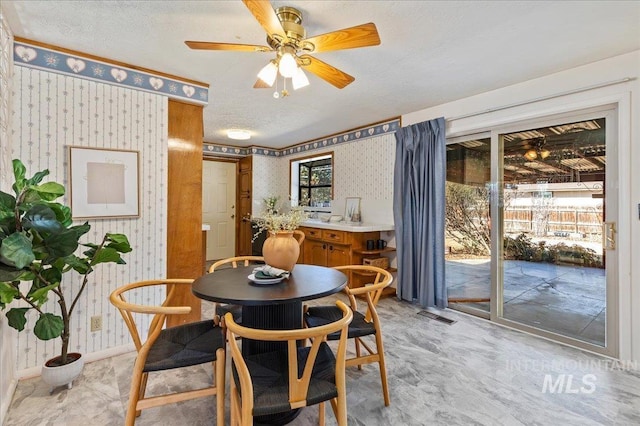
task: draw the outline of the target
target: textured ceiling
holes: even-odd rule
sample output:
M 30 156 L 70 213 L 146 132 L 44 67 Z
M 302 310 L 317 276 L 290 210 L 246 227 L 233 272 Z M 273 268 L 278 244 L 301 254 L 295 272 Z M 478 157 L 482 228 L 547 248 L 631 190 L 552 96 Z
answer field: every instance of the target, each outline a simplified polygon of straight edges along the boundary
M 368 22 L 376 23 L 382 41 L 380 46 L 315 54 L 318 58 L 354 76 L 356 81 L 341 91 L 309 73 L 310 86 L 277 100 L 272 97 L 273 89 L 252 89 L 258 72 L 274 54 L 221 51 L 195 51 L 186 47 L 183 40 L 198 40 L 265 45 L 265 33 L 241 1 L 2 1 L 2 8 L 15 35 L 211 84 L 209 104 L 204 111 L 205 141 L 242 146 L 254 145 L 279 148 L 351 129 L 436 105 L 640 49 L 640 2 L 588 1 L 474 1 L 273 1 L 274 7 L 286 5 L 302 10 L 308 37 Z M 250 141 L 230 141 L 225 135 L 228 128 L 245 128 L 253 134 Z

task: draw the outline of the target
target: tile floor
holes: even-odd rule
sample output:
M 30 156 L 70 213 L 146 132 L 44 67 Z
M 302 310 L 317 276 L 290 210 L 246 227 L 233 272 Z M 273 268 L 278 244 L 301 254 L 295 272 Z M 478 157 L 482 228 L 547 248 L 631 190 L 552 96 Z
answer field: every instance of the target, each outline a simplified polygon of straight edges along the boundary
M 507 260 L 504 264 L 504 318 L 602 346 L 605 341 L 606 298 L 604 269 L 549 264 L 523 261 Z M 465 298 L 482 297 L 488 298 L 490 294 L 490 264 L 488 260 L 477 259 L 446 261 L 446 277 L 449 297 Z M 489 302 L 464 304 L 488 312 Z
M 510 425 L 640 425 L 640 372 L 636 366 L 619 363 L 491 323 L 485 320 L 448 310 L 440 314 L 457 321 L 451 326 L 416 314 L 421 308 L 388 297 L 380 302 L 379 311 L 383 325 L 392 406 L 384 408 L 376 365 L 367 365 L 361 371 L 349 367 L 347 376 L 349 425 Z M 50 397 L 47 387 L 37 378 L 20 381 L 4 426 L 57 426 L 122 425 L 127 398 L 130 374 L 135 354 L 130 353 L 88 364 L 71 391 L 60 387 Z M 212 397 L 146 410 L 138 420 L 136 425 L 215 425 L 215 401 Z M 207 366 L 150 378 L 150 392 L 210 380 L 211 369 Z M 304 426 L 317 424 L 317 407 L 304 409 L 292 425 Z M 326 424 L 335 425 L 335 419 L 329 411 Z

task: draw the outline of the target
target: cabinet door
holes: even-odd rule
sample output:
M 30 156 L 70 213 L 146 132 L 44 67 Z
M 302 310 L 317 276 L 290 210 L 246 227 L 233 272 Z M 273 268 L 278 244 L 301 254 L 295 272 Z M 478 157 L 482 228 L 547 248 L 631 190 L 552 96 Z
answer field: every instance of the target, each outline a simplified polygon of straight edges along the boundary
M 327 243 L 319 241 L 311 240 L 306 240 L 304 243 L 304 263 L 307 264 L 322 266 L 327 266 Z
M 328 244 L 327 261 L 327 266 L 331 267 L 338 266 L 342 266 L 351 264 L 350 245 Z
M 237 255 L 252 255 L 252 227 L 250 218 L 252 211 L 251 200 L 252 184 L 252 157 L 248 156 L 241 159 L 239 163 L 239 170 L 237 186 L 237 205 L 238 205 L 236 222 L 237 230 L 236 251 Z

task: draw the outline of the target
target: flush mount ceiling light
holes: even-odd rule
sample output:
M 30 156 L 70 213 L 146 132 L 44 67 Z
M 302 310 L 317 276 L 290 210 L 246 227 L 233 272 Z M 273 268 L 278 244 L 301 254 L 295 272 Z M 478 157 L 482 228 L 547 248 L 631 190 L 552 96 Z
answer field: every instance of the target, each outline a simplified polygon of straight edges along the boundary
M 240 51 L 247 52 L 276 52 L 276 58 L 272 60 L 260 71 L 254 88 L 269 88 L 278 83 L 277 73 L 283 77 L 284 90 L 280 93 L 276 90 L 274 97 L 287 96 L 286 79 L 290 78 L 294 90 L 308 85 L 309 82 L 301 67 L 336 87 L 342 89 L 354 81 L 354 77 L 316 58 L 309 54 L 379 45 L 380 39 L 375 24 L 368 23 L 307 38 L 305 29 L 302 25 L 302 14 L 300 10 L 287 6 L 278 7 L 275 11 L 269 1 L 243 0 L 244 4 L 267 33 L 266 41 L 268 45 L 241 44 L 200 41 L 184 41 L 190 48 L 200 50 Z
M 240 129 L 229 129 L 227 132 L 227 137 L 231 139 L 238 140 L 246 140 L 250 139 L 251 136 L 249 131 Z

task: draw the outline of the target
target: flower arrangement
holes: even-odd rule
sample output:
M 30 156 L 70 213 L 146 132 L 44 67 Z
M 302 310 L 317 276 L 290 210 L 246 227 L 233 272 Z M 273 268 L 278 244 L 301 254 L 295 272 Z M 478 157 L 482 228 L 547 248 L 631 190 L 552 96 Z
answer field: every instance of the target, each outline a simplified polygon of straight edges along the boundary
M 269 233 L 276 233 L 282 231 L 286 231 L 290 232 L 295 230 L 299 227 L 301 223 L 309 218 L 309 214 L 303 210 L 304 200 L 297 206 L 291 207 L 291 209 L 285 213 L 278 214 L 276 208 L 278 197 L 268 197 L 263 200 L 267 206 L 267 210 L 262 213 L 261 217 L 253 217 L 252 220 L 254 225 L 255 231 L 252 241 L 255 241 L 261 232 L 266 231 Z M 266 201 L 274 199 L 275 203 L 271 206 Z
M 273 195 L 263 199 L 263 201 L 266 207 L 266 211 L 273 214 L 277 213 L 277 209 L 276 209 L 278 201 L 279 201 L 279 196 L 273 196 Z

